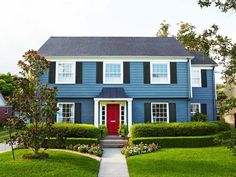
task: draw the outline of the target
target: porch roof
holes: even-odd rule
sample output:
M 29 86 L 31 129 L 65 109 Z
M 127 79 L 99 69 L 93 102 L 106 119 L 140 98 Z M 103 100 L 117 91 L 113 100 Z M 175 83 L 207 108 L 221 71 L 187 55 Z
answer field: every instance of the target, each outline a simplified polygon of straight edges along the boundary
M 98 96 L 95 98 L 130 98 L 126 93 L 124 89 L 125 88 L 117 88 L 111 87 L 113 88 L 107 87 L 106 88 L 102 88 L 102 90 Z

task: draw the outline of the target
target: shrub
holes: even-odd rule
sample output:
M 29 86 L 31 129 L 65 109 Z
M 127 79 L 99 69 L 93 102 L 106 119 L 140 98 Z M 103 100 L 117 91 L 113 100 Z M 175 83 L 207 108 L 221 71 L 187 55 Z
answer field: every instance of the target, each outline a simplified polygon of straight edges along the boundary
M 69 146 L 73 146 L 77 144 L 85 144 L 89 145 L 96 144 L 98 143 L 98 139 L 96 138 L 68 138 L 62 139 L 52 138 L 50 139 L 46 139 L 44 145 L 45 146 L 48 148 L 65 148 Z
M 229 124 L 224 121 L 226 120 L 222 120 L 222 119 L 216 122 L 217 123 L 219 127 L 219 131 L 227 131 L 231 129 L 231 128 Z
M 136 124 L 132 125 L 131 130 L 131 136 L 132 138 L 145 137 L 157 137 L 176 136 L 198 136 L 214 134 L 218 132 L 219 130 L 219 125 L 213 122 L 187 122 L 183 123 L 181 122 L 179 123 L 171 123 L 145 124 Z
M 108 135 L 108 130 L 106 126 L 104 125 L 99 125 L 99 127 L 98 127 L 100 131 L 101 135 L 101 138 L 103 138 Z
M 151 137 L 135 138 L 131 138 L 130 141 L 131 144 L 138 144 L 142 142 L 146 144 L 156 143 L 162 147 L 205 147 L 218 145 L 214 142 L 214 137 L 215 139 L 216 135 L 209 135 L 207 136 L 194 136 L 176 137 Z
M 123 148 L 122 147 L 121 153 L 127 157 L 136 155 L 141 154 L 143 154 L 153 152 L 157 150 L 158 149 L 158 145 L 154 143 L 150 144 L 143 144 L 141 141 L 141 143 L 134 145 L 136 144 L 132 144 L 127 146 Z
M 57 123 L 53 125 L 53 129 L 52 133 L 54 137 L 61 136 L 67 137 L 84 138 L 96 138 L 100 139 L 101 135 L 100 130 L 96 127 L 92 125 L 86 124 L 80 124 L 62 123 Z M 64 134 L 62 135 L 57 135 L 59 134 Z
M 39 152 L 36 154 L 31 153 L 23 154 L 22 157 L 24 159 L 45 159 L 49 158 L 49 154 L 48 154 L 43 151 L 44 152 Z
M 207 120 L 207 118 L 208 116 L 204 114 L 200 113 L 199 114 L 198 112 L 194 114 L 191 118 L 192 121 L 202 122 L 206 122 Z
M 220 145 L 224 145 L 227 148 L 231 150 L 234 156 L 236 156 L 236 129 L 232 129 L 232 130 L 224 132 L 220 134 L 215 139 L 216 142 L 222 144 Z
M 121 124 L 119 125 L 118 134 L 123 137 L 124 137 L 128 135 L 128 130 L 127 125 Z
M 103 149 L 97 144 L 92 144 L 91 146 L 82 144 L 78 144 L 74 146 L 73 149 L 75 151 L 77 151 L 83 153 L 87 153 L 95 155 L 101 157 L 103 153 Z

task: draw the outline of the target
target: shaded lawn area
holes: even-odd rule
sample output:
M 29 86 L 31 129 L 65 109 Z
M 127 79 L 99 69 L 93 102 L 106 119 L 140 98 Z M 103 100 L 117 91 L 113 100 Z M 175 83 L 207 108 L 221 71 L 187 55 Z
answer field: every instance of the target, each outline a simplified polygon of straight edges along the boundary
M 222 147 L 210 147 L 208 148 L 179 148 L 161 149 L 158 151 L 153 153 L 141 155 L 130 157 L 127 160 L 130 176 L 131 177 L 193 177 L 236 177 L 236 159 L 229 150 Z
M 3 177 L 42 177 L 56 177 L 60 176 L 67 177 L 77 176 L 82 177 L 96 177 L 98 173 L 99 167 L 99 162 L 96 160 L 76 154 L 70 153 L 69 152 L 53 151 L 47 150 L 50 156 L 49 159 L 43 160 L 25 160 L 21 158 L 23 153 L 29 152 L 29 150 L 16 150 L 16 161 L 12 160 L 11 152 L 0 154 L 0 176 Z

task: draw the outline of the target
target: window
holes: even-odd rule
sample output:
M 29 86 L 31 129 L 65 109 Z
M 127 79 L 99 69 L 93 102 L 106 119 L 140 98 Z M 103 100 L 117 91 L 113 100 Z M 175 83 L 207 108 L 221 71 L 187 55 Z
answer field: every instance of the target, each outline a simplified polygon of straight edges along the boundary
M 167 123 L 169 122 L 168 107 L 168 103 L 152 103 L 152 122 L 155 123 L 167 122 Z
M 8 114 L 8 108 L 5 108 L 5 109 L 4 113 L 7 114 Z
M 113 62 L 111 63 L 105 63 L 104 74 L 104 83 L 109 83 L 107 84 L 111 83 L 118 84 L 123 83 L 123 64 L 120 62 Z
M 192 87 L 201 87 L 201 70 L 198 68 L 192 68 L 191 73 L 191 81 Z
M 75 83 L 75 63 L 73 62 L 57 62 L 56 73 L 56 83 Z
M 191 114 L 200 113 L 201 112 L 200 107 L 201 109 L 200 104 L 201 103 L 191 103 Z
M 151 68 L 151 83 L 167 84 L 170 83 L 169 68 L 169 63 L 163 63 L 157 62 L 159 63 L 152 63 Z
M 106 124 L 106 106 L 104 105 L 102 106 L 101 107 L 101 124 L 104 125 Z
M 74 123 L 74 103 L 58 103 L 59 110 L 57 116 L 57 122 L 61 122 Z
M 120 122 L 121 124 L 125 124 L 126 123 L 125 118 L 126 120 L 125 113 L 125 105 L 121 105 L 120 108 Z

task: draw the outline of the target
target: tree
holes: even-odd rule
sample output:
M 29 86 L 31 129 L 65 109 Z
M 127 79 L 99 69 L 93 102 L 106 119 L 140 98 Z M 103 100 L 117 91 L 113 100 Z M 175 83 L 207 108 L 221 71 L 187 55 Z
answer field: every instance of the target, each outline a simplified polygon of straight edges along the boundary
M 15 80 L 16 76 L 12 75 L 9 73 L 5 74 L 0 74 L 0 93 L 1 93 L 6 97 L 7 97 L 13 94 L 13 93 L 17 86 Z
M 168 23 L 164 20 L 160 25 L 161 26 L 157 33 L 156 34 L 157 37 L 168 37 L 170 33 L 169 34 L 169 30 L 170 24 Z
M 31 122 L 30 126 L 25 126 L 22 134 L 17 138 L 21 141 L 18 142 L 24 145 L 24 146 L 32 149 L 34 153 L 34 157 L 40 157 L 39 151 L 41 147 L 42 148 L 45 138 L 50 137 L 50 130 L 52 125 L 54 121 L 55 114 L 57 110 L 55 97 L 57 90 L 56 88 L 49 88 L 46 84 L 44 85 L 40 83 L 40 78 L 49 67 L 49 62 L 45 58 L 40 56 L 36 51 L 31 50 L 27 52 L 23 55 L 24 59 L 19 61 L 18 64 L 21 70 L 20 73 L 20 77 L 16 81 L 18 87 L 9 101 L 13 106 L 17 116 L 18 117 L 12 120 L 18 121 L 19 119 L 25 122 Z
M 217 7 L 223 12 L 225 12 L 225 13 L 229 11 L 229 10 L 236 11 L 236 1 L 234 0 L 198 0 L 198 3 L 202 9 L 204 7 L 209 7 L 213 4 Z

